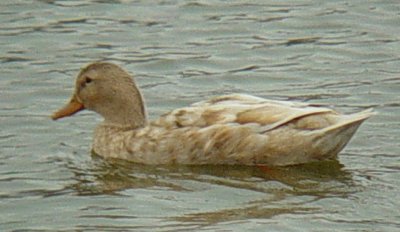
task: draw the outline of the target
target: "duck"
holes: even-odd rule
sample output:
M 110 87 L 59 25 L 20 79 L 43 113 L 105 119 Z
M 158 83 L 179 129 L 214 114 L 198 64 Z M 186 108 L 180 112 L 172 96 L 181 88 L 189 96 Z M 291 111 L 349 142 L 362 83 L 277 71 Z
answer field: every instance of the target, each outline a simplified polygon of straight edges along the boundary
M 346 145 L 363 122 L 375 113 L 370 109 L 351 114 L 343 114 L 322 105 L 291 101 L 271 100 L 246 94 L 232 94 L 213 97 L 166 113 L 152 121 L 148 120 L 144 99 L 132 75 L 118 65 L 110 62 L 94 62 L 81 69 L 76 79 L 74 92 L 66 105 L 51 115 L 52 120 L 56 120 L 73 115 L 85 109 L 96 112 L 105 119 L 95 127 L 92 148 L 92 152 L 105 159 L 115 159 L 150 165 L 246 165 L 287 166 L 332 159 L 336 158 L 338 154 Z

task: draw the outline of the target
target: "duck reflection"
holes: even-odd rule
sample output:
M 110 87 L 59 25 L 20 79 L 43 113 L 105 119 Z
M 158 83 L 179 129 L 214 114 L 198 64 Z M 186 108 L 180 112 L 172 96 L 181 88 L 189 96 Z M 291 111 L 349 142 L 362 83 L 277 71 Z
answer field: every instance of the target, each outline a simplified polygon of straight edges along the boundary
M 337 160 L 333 160 L 288 167 L 271 167 L 205 165 L 201 166 L 156 166 L 136 164 L 119 160 L 104 160 L 94 155 L 90 161 L 90 166 L 82 169 L 76 168 L 71 168 L 74 174 L 76 182 L 70 187 L 79 195 L 132 195 L 131 189 L 150 189 L 156 191 L 161 191 L 168 196 L 169 190 L 174 197 L 178 192 L 186 192 L 190 194 L 208 189 L 212 191 L 220 186 L 228 191 L 238 191 L 247 190 L 251 191 L 248 201 L 237 203 L 233 202 L 231 207 L 216 207 L 212 209 L 206 208 L 184 212 L 177 212 L 176 216 L 168 216 L 164 218 L 169 228 L 177 229 L 187 226 L 194 226 L 198 227 L 207 226 L 222 222 L 262 218 L 269 218 L 283 214 L 299 214 L 316 212 L 322 209 L 311 202 L 333 197 L 346 198 L 352 193 L 359 190 L 356 184 L 352 179 L 352 174 L 343 167 Z M 259 196 L 261 192 L 261 198 L 253 199 L 251 194 Z M 222 199 L 230 196 L 221 196 Z M 205 195 L 204 198 L 210 197 Z
M 121 160 L 105 160 L 93 154 L 91 166 L 87 169 L 72 169 L 76 182 L 73 186 L 77 193 L 85 195 L 108 194 L 118 194 L 123 190 L 135 188 L 157 188 L 168 189 L 176 191 L 195 191 L 179 183 L 186 180 L 251 190 L 262 192 L 269 192 L 278 187 L 294 193 L 305 194 L 338 194 L 341 192 L 349 192 L 353 185 L 351 173 L 345 170 L 342 165 L 337 160 L 333 160 L 286 167 L 247 166 L 213 165 L 201 165 L 197 166 L 177 165 L 147 165 L 137 164 Z

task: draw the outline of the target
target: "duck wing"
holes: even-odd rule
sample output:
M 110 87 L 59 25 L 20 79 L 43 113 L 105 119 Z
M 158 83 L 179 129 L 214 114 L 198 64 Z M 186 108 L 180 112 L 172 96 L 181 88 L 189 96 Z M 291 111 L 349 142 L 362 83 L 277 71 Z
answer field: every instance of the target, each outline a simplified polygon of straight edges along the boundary
M 337 114 L 333 110 L 322 107 L 316 107 L 309 104 L 283 101 L 276 101 L 243 94 L 234 94 L 215 97 L 205 101 L 195 103 L 190 106 L 174 110 L 162 116 L 151 124 L 168 128 L 195 127 L 205 127 L 217 124 L 231 124 L 250 125 L 260 133 L 265 132 L 307 116 L 319 114 Z M 306 127 L 316 127 L 320 128 L 323 126 L 309 125 L 303 125 Z M 322 124 L 317 122 L 310 122 L 307 124 Z

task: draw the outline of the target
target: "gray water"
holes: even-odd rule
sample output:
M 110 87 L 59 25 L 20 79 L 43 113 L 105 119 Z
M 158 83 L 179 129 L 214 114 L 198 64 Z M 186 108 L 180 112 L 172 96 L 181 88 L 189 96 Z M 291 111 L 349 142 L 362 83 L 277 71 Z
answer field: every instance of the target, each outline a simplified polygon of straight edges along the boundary
M 0 231 L 400 231 L 400 151 L 399 147 L 400 79 L 400 4 L 396 1 L 332 1 L 312 0 L 290 1 L 199 1 L 158 1 L 44 0 L 40 1 L 6 0 L 0 2 L 0 100 Z M 150 117 L 155 118 L 164 112 L 215 95 L 240 92 L 275 99 L 326 104 L 347 113 L 373 107 L 379 113 L 364 124 L 337 160 L 293 167 L 277 168 L 203 166 L 199 167 L 171 166 L 149 166 L 126 163 L 108 163 L 90 154 L 92 130 L 101 119 L 92 112 L 83 112 L 74 117 L 55 122 L 49 119 L 50 114 L 65 103 L 72 92 L 74 79 L 81 67 L 95 60 L 107 60 L 119 64 L 134 74 L 145 96 Z

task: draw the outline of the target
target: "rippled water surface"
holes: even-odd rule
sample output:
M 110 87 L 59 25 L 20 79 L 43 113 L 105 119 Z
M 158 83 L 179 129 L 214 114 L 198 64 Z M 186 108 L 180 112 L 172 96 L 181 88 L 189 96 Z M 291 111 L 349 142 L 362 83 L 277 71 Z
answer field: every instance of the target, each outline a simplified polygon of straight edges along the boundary
M 400 116 L 400 4 L 396 1 L 332 1 L 312 0 L 290 1 L 168 1 L 93 1 L 87 0 L 73 1 L 47 0 L 37 1 L 0 1 L 0 66 L 0 231 L 284 231 L 400 231 L 400 205 Z M 108 163 L 89 154 L 93 127 L 101 118 L 90 112 L 79 113 L 76 117 L 54 122 L 47 116 L 66 102 L 72 91 L 74 79 L 81 66 L 96 60 L 108 60 L 116 63 L 135 74 L 145 96 L 151 118 L 171 109 L 215 95 L 237 92 L 247 93 L 269 98 L 328 104 L 343 112 L 354 112 L 373 106 L 378 114 L 366 122 L 336 161 L 282 168 L 204 166 L 200 167 L 171 166 L 148 166 L 125 163 Z

